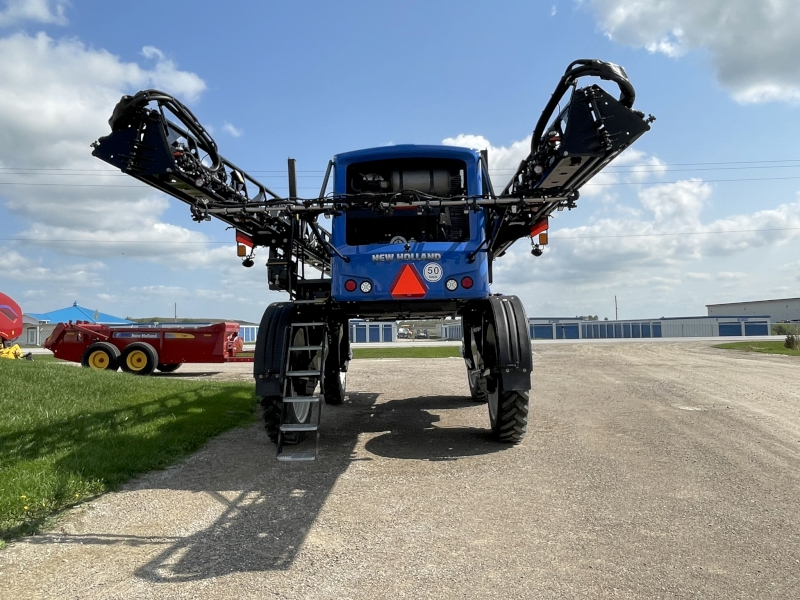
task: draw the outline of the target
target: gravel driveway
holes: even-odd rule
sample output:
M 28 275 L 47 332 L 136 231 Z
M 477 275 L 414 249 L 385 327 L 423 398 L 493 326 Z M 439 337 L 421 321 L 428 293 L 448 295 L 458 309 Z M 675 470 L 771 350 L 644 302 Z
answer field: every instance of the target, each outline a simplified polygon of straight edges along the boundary
M 800 598 L 800 358 L 743 354 L 713 349 L 707 342 L 633 343 L 536 344 L 530 430 L 524 444 L 509 448 L 488 441 L 486 406 L 470 403 L 461 359 L 354 361 L 349 377 L 349 400 L 340 407 L 326 407 L 319 462 L 278 464 L 260 424 L 219 436 L 180 466 L 146 476 L 75 510 L 52 532 L 25 539 L 0 552 L 0 598 L 78 598 Z M 249 365 L 199 366 L 193 370 L 204 377 L 247 378 Z

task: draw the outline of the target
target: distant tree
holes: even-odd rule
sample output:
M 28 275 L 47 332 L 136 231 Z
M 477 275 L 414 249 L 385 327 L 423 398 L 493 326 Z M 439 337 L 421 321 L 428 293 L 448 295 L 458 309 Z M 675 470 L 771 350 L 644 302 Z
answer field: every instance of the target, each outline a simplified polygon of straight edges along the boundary
M 609 320 L 608 317 L 604 317 L 604 321 L 608 321 Z

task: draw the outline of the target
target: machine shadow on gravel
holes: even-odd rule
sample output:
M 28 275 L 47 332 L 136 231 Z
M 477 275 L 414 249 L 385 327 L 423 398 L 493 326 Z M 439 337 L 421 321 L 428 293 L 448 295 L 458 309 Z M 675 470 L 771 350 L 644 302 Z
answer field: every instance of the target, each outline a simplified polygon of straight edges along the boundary
M 348 393 L 344 406 L 326 406 L 324 435 L 321 440 L 320 461 L 289 464 L 274 461 L 274 445 L 269 443 L 261 427 L 254 426 L 231 442 L 238 447 L 233 451 L 220 451 L 204 457 L 200 463 L 183 466 L 180 482 L 169 476 L 161 481 L 167 487 L 207 493 L 224 507 L 212 524 L 201 531 L 176 541 L 169 541 L 163 551 L 135 571 L 136 576 L 154 582 L 166 583 L 207 579 L 236 572 L 282 570 L 289 569 L 338 479 L 354 460 L 371 460 L 352 456 L 360 433 L 387 432 L 368 442 L 366 446 L 371 453 L 390 458 L 428 460 L 450 460 L 504 450 L 507 446 L 489 441 L 488 431 L 470 427 L 436 428 L 439 417 L 428 411 L 466 408 L 475 404 L 469 399 L 455 396 L 427 396 L 377 403 L 378 393 Z M 341 548 L 342 560 L 347 558 L 347 548 Z M 165 544 L 163 537 L 156 543 Z
M 135 571 L 136 576 L 152 582 L 161 583 L 202 580 L 238 572 L 284 570 L 289 569 L 339 476 L 345 472 L 352 461 L 359 434 L 375 405 L 379 394 L 355 394 L 349 394 L 343 406 L 325 406 L 325 429 L 321 441 L 319 461 L 302 463 L 283 463 L 275 460 L 275 446 L 270 443 L 260 423 L 229 440 L 220 439 L 214 443 L 227 444 L 189 464 L 159 480 L 144 482 L 147 486 L 206 493 L 220 503 L 222 510 L 211 524 L 199 531 L 168 544 L 160 553 Z
M 472 408 L 477 404 L 469 398 L 461 396 L 420 396 L 420 397 L 389 401 L 375 406 L 374 415 L 370 422 L 372 431 L 386 432 L 368 441 L 364 447 L 371 453 L 388 458 L 439 461 L 455 460 L 465 457 L 482 455 L 507 450 L 510 446 L 492 441 L 488 429 L 468 427 L 436 427 L 441 418 L 429 411 Z

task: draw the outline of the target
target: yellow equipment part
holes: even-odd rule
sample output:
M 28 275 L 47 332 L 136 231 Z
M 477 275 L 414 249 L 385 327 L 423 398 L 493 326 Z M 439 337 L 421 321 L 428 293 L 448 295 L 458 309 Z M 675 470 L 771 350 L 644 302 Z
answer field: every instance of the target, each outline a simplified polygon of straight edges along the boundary
M 0 358 L 15 359 L 23 359 L 24 355 L 21 348 L 18 344 L 16 344 L 7 348 L 0 348 Z

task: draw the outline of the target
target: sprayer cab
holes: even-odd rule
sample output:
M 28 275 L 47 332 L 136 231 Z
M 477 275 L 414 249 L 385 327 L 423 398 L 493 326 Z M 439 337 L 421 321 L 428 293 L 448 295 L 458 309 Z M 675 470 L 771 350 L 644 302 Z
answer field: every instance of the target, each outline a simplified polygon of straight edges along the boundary
M 344 204 L 333 215 L 331 242 L 337 251 L 332 260 L 332 298 L 362 315 L 452 314 L 468 300 L 489 296 L 488 256 L 478 251 L 485 239 L 484 208 L 464 203 L 464 198 L 479 197 L 484 191 L 481 153 L 465 148 L 438 146 L 402 145 L 356 151 L 337 155 L 334 159 L 334 194 Z

